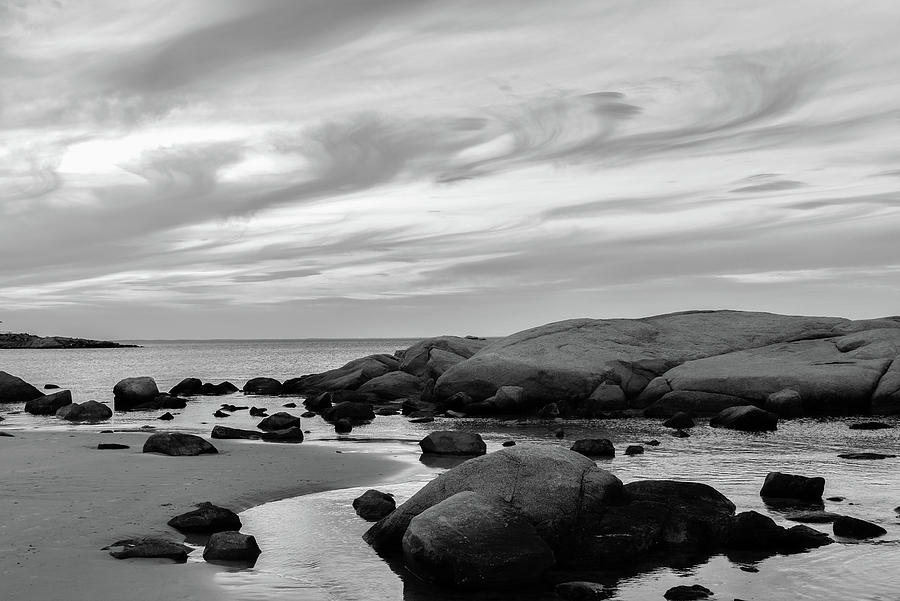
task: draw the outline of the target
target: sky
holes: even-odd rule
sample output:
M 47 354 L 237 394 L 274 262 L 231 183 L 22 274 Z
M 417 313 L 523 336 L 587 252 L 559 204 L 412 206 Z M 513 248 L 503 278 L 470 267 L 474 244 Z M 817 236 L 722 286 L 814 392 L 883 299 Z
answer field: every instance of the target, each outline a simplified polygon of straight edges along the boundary
M 887 1 L 418 0 L 0 0 L 0 327 L 14 331 L 114 339 L 503 335 L 547 322 L 578 317 L 637 317 L 681 310 L 725 308 L 858 318 L 900 314 L 900 2 Z

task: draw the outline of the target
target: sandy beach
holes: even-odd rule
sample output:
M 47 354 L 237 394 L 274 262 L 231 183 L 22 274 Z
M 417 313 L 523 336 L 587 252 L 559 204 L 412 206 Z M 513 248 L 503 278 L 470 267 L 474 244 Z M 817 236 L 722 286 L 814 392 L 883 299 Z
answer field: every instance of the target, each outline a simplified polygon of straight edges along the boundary
M 172 516 L 191 510 L 196 503 L 207 500 L 239 511 L 265 502 L 330 489 L 373 484 L 390 479 L 402 471 L 405 465 L 383 453 L 338 453 L 339 446 L 289 445 L 223 440 L 213 441 L 220 454 L 194 457 L 174 457 L 140 452 L 148 433 L 49 432 L 4 429 L 15 437 L 0 437 L 0 513 L 0 561 L 4 599 L 39 601 L 92 601 L 117 598 L 207 600 L 222 595 L 212 580 L 217 568 L 208 564 L 177 565 L 163 560 L 115 560 L 100 548 L 123 538 L 161 534 L 179 542 L 185 537 L 165 524 Z M 119 442 L 132 446 L 126 450 L 96 450 L 98 442 Z

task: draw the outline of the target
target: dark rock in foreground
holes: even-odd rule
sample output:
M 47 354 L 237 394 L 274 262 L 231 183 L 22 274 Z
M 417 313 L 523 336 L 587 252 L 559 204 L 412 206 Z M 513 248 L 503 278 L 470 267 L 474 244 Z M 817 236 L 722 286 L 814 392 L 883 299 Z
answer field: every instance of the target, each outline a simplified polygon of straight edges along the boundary
M 42 395 L 25 403 L 25 411 L 34 415 L 54 415 L 57 411 L 66 406 L 72 404 L 72 396 L 70 390 L 64 390 L 48 395 Z
M 129 445 L 117 443 L 99 443 L 97 447 L 98 450 L 118 450 L 129 449 L 130 447 Z
M 352 505 L 357 514 L 365 520 L 374 522 L 383 518 L 392 512 L 396 507 L 396 501 L 392 495 L 371 489 L 360 496 L 353 500 Z
M 486 451 L 486 445 L 479 434 L 461 431 L 437 431 L 429 434 L 418 443 L 423 453 L 430 454 L 453 455 L 484 455 Z
M 411 572 L 426 581 L 462 588 L 492 588 L 524 585 L 538 581 L 555 562 L 553 552 L 531 523 L 508 503 L 493 496 L 488 497 L 472 491 L 461 491 L 421 512 L 410 521 L 402 540 L 404 563 Z
M 680 585 L 668 589 L 664 595 L 664 598 L 670 601 L 690 601 L 707 598 L 713 595 L 712 591 L 700 585 Z
M 118 559 L 141 558 L 161 558 L 170 559 L 178 563 L 186 563 L 188 555 L 191 551 L 190 547 L 164 539 L 151 537 L 123 540 L 112 544 L 107 549 L 122 547 L 119 551 L 111 550 L 110 555 Z
M 255 537 L 234 531 L 222 531 L 211 535 L 203 553 L 203 558 L 207 561 L 232 561 L 254 563 L 261 553 Z
M 33 399 L 37 399 L 43 396 L 42 392 L 22 379 L 0 370 L 0 403 L 26 403 Z
M 143 453 L 159 453 L 172 456 L 195 456 L 203 454 L 215 454 L 219 451 L 209 442 L 198 436 L 182 433 L 157 433 L 150 436 L 144 444 Z
M 778 472 L 769 472 L 760 491 L 760 496 L 765 498 L 786 499 L 794 499 L 804 501 L 821 501 L 825 484 L 824 477 L 809 477 Z
M 864 539 L 877 537 L 888 533 L 885 529 L 875 524 L 859 519 L 847 516 L 841 516 L 833 521 L 833 531 L 835 535 L 847 538 Z
M 242 524 L 237 514 L 225 508 L 214 505 L 208 502 L 202 502 L 197 505 L 197 509 L 177 516 L 168 521 L 168 525 L 181 531 L 189 532 L 209 533 L 241 529 Z

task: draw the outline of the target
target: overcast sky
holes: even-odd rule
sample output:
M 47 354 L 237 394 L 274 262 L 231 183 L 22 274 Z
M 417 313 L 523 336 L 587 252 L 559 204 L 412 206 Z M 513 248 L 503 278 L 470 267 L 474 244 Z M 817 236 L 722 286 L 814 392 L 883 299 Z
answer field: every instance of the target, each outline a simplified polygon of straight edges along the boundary
M 419 336 L 445 333 L 499 335 L 562 318 L 631 317 L 695 308 L 726 308 L 859 317 L 900 314 L 900 2 L 876 1 L 394 0 L 0 0 L 0 319 L 13 331 L 112 338 Z

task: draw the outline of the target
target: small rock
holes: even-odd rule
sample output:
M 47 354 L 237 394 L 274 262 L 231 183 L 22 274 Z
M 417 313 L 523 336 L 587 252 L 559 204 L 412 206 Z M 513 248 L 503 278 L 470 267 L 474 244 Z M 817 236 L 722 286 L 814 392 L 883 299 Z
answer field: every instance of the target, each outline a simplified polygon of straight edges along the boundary
M 557 596 L 568 601 L 583 601 L 600 600 L 605 599 L 611 596 L 612 592 L 601 584 L 592 582 L 582 581 L 572 581 L 563 583 L 556 585 L 555 590 Z
M 673 601 L 688 601 L 708 598 L 713 594 L 712 591 L 700 585 L 681 585 L 668 589 L 664 595 L 664 598 Z
M 601 438 L 583 439 L 578 440 L 572 445 L 571 450 L 589 457 L 615 457 L 615 450 L 612 443 L 609 439 Z
M 683 438 L 689 437 L 690 435 L 687 431 L 678 429 L 670 434 L 674 437 Z
M 751 573 L 758 573 L 759 569 L 755 567 L 751 566 L 742 566 L 741 565 L 740 570 Z
M 334 421 L 334 428 L 336 433 L 341 434 L 346 434 L 351 432 L 353 428 L 353 425 L 351 420 L 347 418 L 342 418 Z
M 167 412 L 157 418 L 159 420 L 167 421 L 172 419 L 173 421 L 174 417 L 171 413 Z
M 53 384 L 45 384 L 43 388 L 46 390 L 55 389 L 59 389 L 60 387 L 59 385 Z
M 0 437 L 14 437 L 14 435 L 7 432 L 0 431 Z
M 646 441 L 645 440 L 644 444 L 650 446 L 658 446 L 661 444 L 659 440 L 652 439 L 654 440 Z
M 297 404 L 293 402 L 288 402 L 290 403 L 283 404 L 283 407 L 288 408 L 294 408 L 298 405 Z
M 453 418 L 465 418 L 466 414 L 462 412 L 454 410 L 448 410 L 445 412 L 445 416 Z
M 218 410 L 213 413 L 214 417 L 219 418 L 225 418 L 230 417 L 230 414 L 224 412 L 220 410 Z
M 432 422 L 436 419 L 432 416 L 428 416 L 424 417 L 420 417 L 413 419 L 409 420 L 409 423 L 415 424 L 428 423 Z
M 828 497 L 826 500 L 834 502 L 841 502 L 845 500 L 845 497 L 839 496 L 835 496 L 831 497 Z
M 198 436 L 188 434 L 171 432 L 173 433 L 157 433 L 150 436 L 144 444 L 143 453 L 159 453 L 172 456 L 196 456 L 202 454 L 215 454 L 219 451 L 209 442 Z
M 824 477 L 812 477 L 776 472 L 771 472 L 767 475 L 759 496 L 786 499 L 797 499 L 807 501 L 817 501 L 821 499 L 825 484 Z
M 262 433 L 257 431 L 240 429 L 216 425 L 213 429 L 210 436 L 215 439 L 259 439 L 262 437 Z
M 870 452 L 859 452 L 855 453 L 851 453 L 839 454 L 838 457 L 843 459 L 858 460 L 879 460 L 896 457 L 896 455 Z
M 309 411 L 302 413 L 301 416 L 303 418 L 312 418 L 316 416 L 316 413 Z
M 888 532 L 882 527 L 867 521 L 847 516 L 840 516 L 833 522 L 833 531 L 835 535 L 847 538 L 864 539 L 878 537 Z
M 259 408 L 254 406 L 249 409 L 249 415 L 255 417 L 262 417 L 266 416 L 267 412 L 267 408 Z
M 304 434 L 302 428 L 296 426 L 284 429 L 265 431 L 261 436 L 262 440 L 268 442 L 299 443 L 304 440 Z
M 217 506 L 209 502 L 202 502 L 197 505 L 197 509 L 178 515 L 167 522 L 169 526 L 184 532 L 192 532 L 209 533 L 239 529 L 242 524 L 237 514 L 225 508 Z
M 238 561 L 255 562 L 261 552 L 255 537 L 234 531 L 213 532 L 203 552 L 203 558 L 207 561 Z
M 111 550 L 110 555 L 117 559 L 140 558 L 161 558 L 170 559 L 178 563 L 186 563 L 188 554 L 192 550 L 187 546 L 164 539 L 151 537 L 123 540 L 103 548 L 106 550 L 121 547 L 119 551 Z
M 268 431 L 281 430 L 294 427 L 302 427 L 302 423 L 301 418 L 285 412 L 279 412 L 262 420 L 256 425 L 259 429 Z
M 103 450 L 111 450 L 124 449 L 128 449 L 131 447 L 128 445 L 117 443 L 99 443 L 96 449 Z
M 396 502 L 393 495 L 370 489 L 352 501 L 352 505 L 357 514 L 365 520 L 375 522 L 381 519 L 393 511 L 396 507 Z
M 640 445 L 628 445 L 625 451 L 625 455 L 636 455 L 644 453 L 644 447 Z
M 507 447 L 516 446 L 516 441 L 512 440 L 506 440 L 508 441 L 504 441 L 502 444 L 503 447 Z
M 849 429 L 856 430 L 871 430 L 888 429 L 892 427 L 891 425 L 881 422 L 860 422 L 860 423 L 849 424 Z

